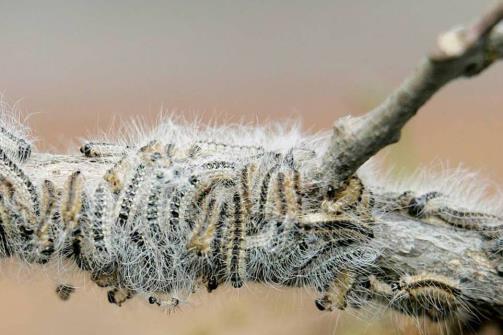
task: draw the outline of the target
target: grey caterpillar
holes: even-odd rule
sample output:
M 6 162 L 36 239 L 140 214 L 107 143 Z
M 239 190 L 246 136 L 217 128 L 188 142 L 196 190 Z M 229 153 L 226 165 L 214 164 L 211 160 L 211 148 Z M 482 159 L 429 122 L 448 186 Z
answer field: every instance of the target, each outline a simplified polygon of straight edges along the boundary
M 501 236 L 502 220 L 494 209 L 459 200 L 464 184 L 439 187 L 443 192 L 414 186 L 414 181 L 401 185 L 385 180 L 378 184 L 372 166 L 366 164 L 339 189 L 333 189 L 318 173 L 329 135 L 305 136 L 296 128 L 274 131 L 268 128 L 257 129 L 250 127 L 202 128 L 167 120 L 152 131 L 134 135 L 135 141 L 91 142 L 83 146 L 81 159 L 111 159 L 102 175 L 90 183 L 85 171 L 68 171 L 59 185 L 48 179 L 42 180 L 25 172 L 22 161 L 11 156 L 17 150 L 1 151 L 0 245 L 3 257 L 21 257 L 29 262 L 44 263 L 65 259 L 75 262 L 99 286 L 108 288 L 106 299 L 119 306 L 135 296 L 142 297 L 151 304 L 170 309 L 184 303 L 194 291 L 205 287 L 210 293 L 225 283 L 237 289 L 249 282 L 312 288 L 321 294 L 314 305 L 326 311 L 364 305 L 368 296 L 377 295 L 393 283 L 386 279 L 376 285 L 374 278 L 379 276 L 376 265 L 382 246 L 373 239 L 383 214 L 392 212 L 461 229 L 492 233 L 491 240 Z M 412 301 L 401 305 L 414 306 L 414 299 L 429 299 L 428 294 L 445 297 L 434 304 L 424 304 L 414 309 L 435 320 L 452 317 L 464 288 L 445 289 L 440 285 L 420 286 L 420 279 L 415 282 L 403 281 L 400 298 Z M 57 292 L 66 300 L 72 290 L 62 285 Z M 386 297 L 393 299 L 395 292 L 387 288 Z M 441 313 L 429 309 L 446 307 Z

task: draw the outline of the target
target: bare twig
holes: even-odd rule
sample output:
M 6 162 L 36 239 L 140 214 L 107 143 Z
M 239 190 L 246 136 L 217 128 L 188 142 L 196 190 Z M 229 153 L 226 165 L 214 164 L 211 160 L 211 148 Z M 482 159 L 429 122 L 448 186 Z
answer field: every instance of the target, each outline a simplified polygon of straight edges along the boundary
M 456 28 L 439 36 L 436 49 L 422 62 L 411 76 L 380 105 L 364 116 L 355 118 L 349 117 L 339 120 L 335 125 L 330 147 L 325 155 L 323 163 L 323 171 L 331 184 L 337 187 L 356 171 L 359 167 L 382 148 L 399 140 L 402 127 L 415 115 L 418 109 L 422 106 L 441 88 L 452 80 L 462 77 L 469 77 L 480 73 L 497 60 L 503 57 L 503 30 L 496 25 L 503 19 L 503 3 L 500 2 L 486 14 L 481 17 L 476 23 L 465 29 Z

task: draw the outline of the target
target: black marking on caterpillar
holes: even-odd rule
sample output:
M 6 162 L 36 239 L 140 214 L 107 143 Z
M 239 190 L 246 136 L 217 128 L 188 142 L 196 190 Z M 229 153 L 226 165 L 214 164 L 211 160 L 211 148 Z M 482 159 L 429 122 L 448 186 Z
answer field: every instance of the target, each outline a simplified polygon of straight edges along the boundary
M 124 227 L 128 220 L 132 205 L 136 196 L 139 187 L 144 177 L 145 171 L 145 164 L 139 164 L 135 170 L 135 172 L 132 178 L 125 191 L 124 197 L 123 197 L 118 217 L 116 222 L 119 226 Z
M 161 238 L 162 232 L 158 222 L 159 216 L 159 209 L 162 191 L 162 187 L 165 181 L 165 176 L 163 172 L 158 172 L 155 179 L 154 184 L 150 191 L 148 198 L 147 209 L 147 220 L 151 235 L 156 241 L 161 246 L 165 244 L 165 240 Z
M 285 175 L 282 171 L 277 174 L 276 181 L 277 185 L 276 194 L 277 199 L 276 201 L 280 217 L 282 218 L 286 216 L 288 210 L 287 205 L 287 201 L 285 192 Z
M 285 155 L 284 160 L 285 164 L 291 169 L 295 169 L 295 160 L 293 152 L 293 148 L 288 151 L 289 152 Z
M 61 284 L 56 287 L 56 293 L 59 298 L 64 301 L 67 301 L 75 291 L 75 287 L 71 286 L 73 285 Z
M 108 291 L 107 296 L 109 303 L 114 304 L 120 307 L 121 307 L 123 303 L 130 299 L 134 296 L 134 292 L 130 290 L 123 288 L 115 288 L 115 289 Z
M 436 275 L 417 275 L 413 276 L 408 276 L 399 281 L 394 288 L 394 289 L 410 291 L 416 289 L 433 287 L 441 289 L 449 292 L 457 296 L 461 295 L 461 290 L 458 288 L 446 278 Z
M 236 164 L 234 162 L 222 161 L 209 161 L 211 162 L 207 162 L 201 165 L 202 169 L 211 170 L 231 169 L 235 169 L 236 168 Z
M 230 176 L 225 176 L 217 175 L 212 178 L 209 183 L 200 185 L 196 190 L 194 202 L 190 207 L 190 212 L 193 214 L 189 220 L 189 226 L 193 231 L 193 235 L 189 244 L 189 249 L 194 250 L 201 254 L 202 243 L 201 234 L 205 229 L 205 225 L 208 221 L 207 214 L 211 213 L 214 202 L 210 201 L 207 208 L 203 204 L 215 189 L 221 186 L 228 188 L 234 186 L 235 183 Z M 196 221 L 198 214 L 200 219 L 198 223 L 194 225 L 193 221 Z
M 503 218 L 493 215 L 483 213 L 475 212 L 471 212 L 454 209 L 446 207 L 440 207 L 434 215 L 438 217 L 447 223 L 453 226 L 464 229 L 471 230 L 475 230 L 483 232 L 503 232 L 503 224 L 493 226 L 483 225 L 488 222 L 491 221 L 503 222 Z
M 140 230 L 142 228 L 140 227 L 131 227 L 130 230 L 129 236 L 130 240 L 142 250 L 144 250 L 145 244 L 145 238 Z
M 335 307 L 340 310 L 344 310 L 347 306 L 348 301 L 348 295 L 355 283 L 356 277 L 354 273 L 347 270 L 345 270 L 340 272 L 338 276 L 334 280 L 329 283 L 325 285 L 324 289 L 325 293 L 321 298 L 315 300 L 315 304 L 317 308 L 321 311 L 333 311 Z
M 254 163 L 251 163 L 246 165 L 243 169 L 241 173 L 241 188 L 243 204 L 243 209 L 247 220 L 249 220 L 253 205 L 251 197 L 252 189 L 251 184 L 256 167 Z
M 130 240 L 137 245 L 137 246 L 142 247 L 145 245 L 145 240 L 143 236 L 138 230 L 134 230 L 134 231 L 130 233 Z
M 72 232 L 71 237 L 70 254 L 69 252 L 68 257 L 73 257 L 76 264 L 80 269 L 87 271 L 91 269 L 90 265 L 86 256 L 83 252 L 82 243 L 85 237 L 83 234 L 91 229 L 90 219 L 88 214 L 90 209 L 89 205 L 89 201 L 86 194 L 83 191 L 81 194 L 81 209 L 77 218 L 76 225 Z
M 253 230 L 247 235 L 257 234 L 262 229 L 266 222 L 265 217 L 265 207 L 267 202 L 271 180 L 273 173 L 279 168 L 279 164 L 274 164 L 274 166 L 269 169 L 265 174 L 262 180 L 260 190 L 259 196 L 258 207 L 257 211 L 255 215 L 254 224 Z
M 92 238 L 94 242 L 95 247 L 98 252 L 106 252 L 107 250 L 105 242 L 104 243 L 105 235 L 103 229 L 105 221 L 105 216 L 109 208 L 107 203 L 105 186 L 101 183 L 97 188 L 95 192 L 94 199 L 94 223 L 92 227 Z
M 443 193 L 437 192 L 430 192 L 418 197 L 413 197 L 412 192 L 406 192 L 400 197 L 403 199 L 409 197 L 411 198 L 407 207 L 409 215 L 416 217 L 435 217 L 448 224 L 455 227 L 468 230 L 475 230 L 485 233 L 487 237 L 491 238 L 495 236 L 500 232 L 503 232 L 503 224 L 495 225 L 486 225 L 490 222 L 503 222 L 503 218 L 495 215 L 477 212 L 451 208 L 447 206 L 441 206 L 437 208 L 429 209 L 425 209 L 430 201 L 437 198 L 444 197 Z
M 138 212 L 138 201 L 141 201 L 140 195 L 136 194 L 140 192 L 140 186 L 144 189 L 143 181 L 147 172 L 147 165 L 141 164 L 136 169 L 136 171 L 127 188 L 121 207 L 121 212 L 119 215 L 119 219 L 126 220 L 120 225 L 124 227 L 132 210 L 134 209 L 133 218 L 135 221 L 140 214 Z M 139 153 L 143 155 L 146 160 L 149 167 L 152 168 L 154 163 L 158 162 L 161 157 L 162 146 L 158 141 L 154 140 L 139 149 Z M 145 237 L 141 231 L 143 230 L 141 226 L 134 227 L 134 224 L 127 228 L 130 230 L 129 236 L 130 240 L 144 253 L 146 249 L 145 243 L 146 243 Z M 144 258 L 145 262 L 145 266 L 147 269 L 151 266 L 149 257 L 148 256 Z M 148 171 L 153 172 L 150 168 Z
M 419 197 L 415 197 L 411 199 L 408 205 L 408 211 L 411 216 L 416 217 L 421 217 L 423 214 L 425 207 L 430 200 L 443 196 L 440 192 L 429 192 Z M 407 192 L 403 194 L 405 196 L 410 193 Z
M 42 226 L 48 223 L 54 209 L 56 205 L 57 199 L 56 188 L 53 182 L 49 180 L 44 180 L 42 188 L 42 204 L 41 208 L 42 208 L 41 214 L 39 222 L 40 226 Z
M 228 188 L 234 186 L 235 184 L 231 176 L 222 176 L 218 175 L 213 177 L 208 184 L 204 184 L 196 189 L 196 194 L 193 209 L 201 208 L 203 201 L 210 195 L 212 191 L 220 185 L 223 185 Z
M 221 276 L 224 269 L 225 265 L 224 261 L 222 257 L 222 245 L 224 235 L 224 231 L 226 228 L 226 224 L 228 212 L 228 206 L 226 202 L 222 202 L 218 216 L 218 219 L 215 231 L 215 236 L 212 242 L 211 250 L 212 256 L 212 262 L 214 267 L 209 275 L 207 287 L 209 293 L 210 292 L 216 289 L 221 281 Z
M 167 306 L 171 308 L 175 308 L 180 304 L 180 300 L 174 297 L 171 298 L 169 302 L 161 300 L 159 298 L 152 296 L 151 295 L 148 299 L 148 302 L 153 305 L 154 304 L 160 307 L 164 307 Z
M 80 152 L 87 157 L 91 158 L 100 157 L 107 157 L 122 156 L 129 149 L 129 146 L 125 146 L 111 143 L 97 142 L 89 142 L 80 147 Z
M 330 185 L 328 184 L 326 198 L 328 200 L 323 203 L 323 207 L 329 212 L 340 215 L 349 210 L 355 210 L 358 205 L 361 204 L 364 191 L 364 187 L 360 179 L 356 176 L 352 176 L 349 180 L 344 183 L 338 191 Z
M 179 217 L 180 203 L 185 194 L 182 190 L 178 189 L 176 190 L 175 190 L 172 197 L 171 196 L 170 206 L 169 224 L 171 232 L 172 231 L 176 231 L 177 228 L 179 223 Z
M 233 194 L 233 207 L 234 209 L 232 226 L 230 227 L 232 232 L 230 253 L 229 262 L 229 271 L 231 283 L 234 288 L 240 288 L 243 284 L 243 268 L 246 268 L 246 264 L 240 264 L 245 261 L 243 255 L 241 254 L 243 249 L 243 234 L 245 229 L 242 214 L 242 207 L 241 198 L 238 191 Z

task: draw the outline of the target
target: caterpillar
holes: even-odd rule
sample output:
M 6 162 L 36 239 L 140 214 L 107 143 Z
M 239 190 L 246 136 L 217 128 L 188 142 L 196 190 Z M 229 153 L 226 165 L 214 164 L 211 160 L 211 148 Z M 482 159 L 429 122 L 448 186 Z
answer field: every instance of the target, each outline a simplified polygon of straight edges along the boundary
M 320 292 L 314 304 L 320 310 L 326 311 L 364 305 L 369 296 L 406 314 L 423 315 L 437 321 L 456 315 L 463 301 L 463 287 L 437 274 L 414 274 L 401 278 L 380 278 L 377 264 L 382 247 L 374 238 L 384 214 L 392 213 L 468 231 L 477 231 L 491 241 L 501 239 L 503 219 L 496 214 L 459 204 L 444 189 L 432 190 L 392 188 L 388 182 L 377 184 L 365 165 L 337 189 L 323 178 L 320 167 L 327 136 L 303 136 L 295 129 L 275 134 L 264 128 L 267 140 L 251 138 L 258 130 L 239 126 L 234 130 L 227 128 L 228 137 L 216 136 L 224 131 L 213 128 L 194 130 L 191 125 L 166 121 L 139 143 L 88 142 L 81 147 L 82 160 L 103 161 L 103 174 L 97 177 L 82 170 L 64 171 L 63 182 L 37 178 L 36 173 L 23 168 L 30 159 L 26 145 L 27 139 L 17 140 L 4 128 L 0 129 L 1 143 L 19 145 L 18 150 L 0 147 L 0 252 L 3 257 L 19 257 L 31 263 L 45 263 L 66 260 L 73 262 L 99 286 L 107 289 L 106 299 L 119 307 L 134 297 L 141 297 L 150 304 L 171 310 L 185 303 L 193 292 L 204 287 L 210 293 L 224 284 L 239 289 L 251 281 L 288 287 L 308 287 Z M 75 290 L 67 284 L 58 286 L 57 292 L 63 301 Z

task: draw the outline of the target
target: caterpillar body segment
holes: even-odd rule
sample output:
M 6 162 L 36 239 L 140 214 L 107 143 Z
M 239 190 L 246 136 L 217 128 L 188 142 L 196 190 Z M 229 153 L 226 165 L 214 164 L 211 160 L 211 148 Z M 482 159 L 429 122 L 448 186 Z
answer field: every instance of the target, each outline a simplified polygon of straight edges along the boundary
M 128 155 L 124 154 L 114 165 L 113 167 L 108 170 L 102 178 L 108 183 L 110 188 L 114 194 L 118 195 L 122 190 L 124 186 L 124 181 L 128 172 L 131 167 L 131 163 Z
M 57 210 L 58 202 L 58 193 L 54 184 L 49 180 L 44 180 L 42 188 L 42 200 L 41 215 L 38 224 L 38 228 L 36 234 L 38 241 L 39 263 L 46 263 L 54 252 L 55 250 L 55 241 L 56 237 L 53 230 L 51 230 L 52 220 L 54 215 Z
M 348 295 L 351 289 L 355 283 L 356 279 L 355 273 L 348 271 L 343 270 L 339 274 L 333 281 L 325 286 L 323 290 L 325 294 L 320 298 L 315 301 L 315 304 L 318 309 L 324 311 L 332 311 L 336 309 L 343 310 L 347 307 L 348 303 Z
M 129 146 L 103 142 L 88 142 L 80 147 L 80 152 L 87 157 L 91 158 L 100 157 L 120 157 L 124 155 L 130 148 Z
M 219 142 L 213 141 L 199 141 L 195 144 L 200 148 L 198 149 L 208 155 L 220 154 L 231 155 L 248 156 L 255 157 L 263 155 L 265 153 L 265 149 L 260 146 L 253 146 L 239 145 L 227 144 Z
M 30 158 L 32 151 L 31 145 L 28 140 L 23 138 L 19 137 L 13 133 L 3 126 L 0 126 L 0 146 L 8 152 L 12 153 L 11 156 L 12 157 L 20 162 L 24 162 Z
M 131 212 L 136 198 L 136 196 L 145 177 L 146 172 L 146 168 L 145 164 L 141 163 L 134 168 L 132 176 L 129 182 L 125 187 L 124 191 L 119 198 L 119 202 L 120 204 L 118 214 L 117 213 L 116 225 L 121 228 L 125 228 L 131 218 L 130 217 Z
M 231 234 L 229 241 L 227 260 L 228 260 L 227 268 L 232 286 L 239 289 L 243 284 L 244 279 L 246 276 L 245 254 L 243 248 L 243 240 L 246 238 L 243 236 L 245 229 L 245 217 L 243 213 L 244 208 L 242 202 L 240 192 L 235 192 L 233 196 L 233 206 Z
M 112 211 L 113 197 L 109 188 L 104 183 L 100 183 L 95 191 L 94 195 L 92 213 L 93 219 L 91 229 L 88 235 L 88 241 L 89 247 L 94 249 L 93 253 L 94 253 L 104 256 L 110 253 L 111 233 L 110 227 L 107 223 L 111 221 L 110 212 Z M 98 259 L 102 259 L 102 257 L 95 257 Z
M 155 213 L 156 200 L 152 197 L 161 195 L 154 189 L 159 186 L 159 182 L 163 182 L 162 178 L 155 174 L 147 173 L 144 180 L 140 184 L 136 197 L 131 204 L 130 221 L 125 227 L 116 226 L 117 234 L 116 243 L 119 243 L 116 248 L 120 253 L 120 258 L 118 270 L 123 282 L 125 282 L 127 287 L 135 292 L 143 290 L 153 291 L 162 289 L 166 281 L 166 271 L 169 271 L 170 251 L 166 236 L 157 223 L 155 218 L 156 212 Z
M 227 202 L 223 202 L 219 208 L 218 212 L 218 217 L 216 221 L 214 238 L 211 243 L 210 250 L 211 253 L 210 258 L 211 260 L 206 280 L 208 293 L 214 290 L 224 281 L 225 275 L 225 260 L 224 255 L 225 236 L 227 235 L 228 227 L 229 205 Z
M 416 196 L 414 192 L 408 191 L 397 196 L 395 195 L 388 199 L 385 207 L 385 211 L 396 211 L 401 212 L 412 217 L 428 220 L 433 223 L 441 223 L 465 230 L 474 230 L 479 232 L 484 236 L 490 239 L 497 238 L 503 236 L 503 216 L 499 216 L 492 214 L 469 210 L 460 206 L 453 206 L 449 198 L 444 194 L 435 191 Z
M 134 296 L 134 292 L 131 291 L 125 288 L 115 288 L 107 292 L 107 298 L 109 302 L 109 303 L 117 305 L 119 307 L 121 307 L 123 303 L 130 299 Z
M 57 286 L 55 291 L 57 295 L 62 301 L 66 301 L 70 299 L 71 295 L 75 292 L 75 287 L 74 287 L 71 285 L 66 284 L 62 284 Z
M 148 303 L 152 305 L 155 305 L 164 309 L 170 312 L 174 310 L 180 305 L 180 301 L 178 298 L 171 296 L 163 294 L 153 294 L 155 295 L 150 295 L 147 299 Z
M 425 315 L 434 321 L 438 321 L 453 317 L 464 308 L 462 289 L 453 281 L 443 276 L 432 274 L 420 274 L 422 275 L 405 276 L 391 286 L 395 294 L 395 299 L 399 307 L 403 312 L 413 315 Z

